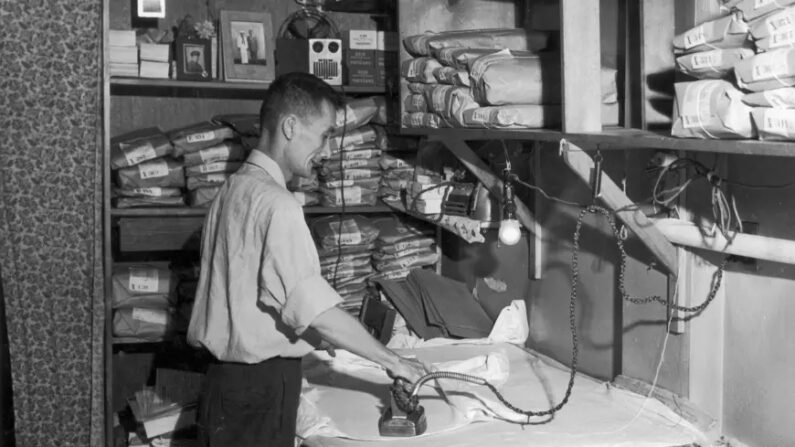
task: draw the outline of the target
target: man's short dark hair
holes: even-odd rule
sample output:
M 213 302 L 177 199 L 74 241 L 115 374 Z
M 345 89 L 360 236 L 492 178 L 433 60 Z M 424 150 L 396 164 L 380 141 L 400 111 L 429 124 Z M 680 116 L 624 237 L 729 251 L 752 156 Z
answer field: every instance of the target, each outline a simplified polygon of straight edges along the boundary
M 293 72 L 279 76 L 266 91 L 260 111 L 260 124 L 263 131 L 273 132 L 282 116 L 292 114 L 302 118 L 312 117 L 320 113 L 323 102 L 329 102 L 335 110 L 340 109 L 344 103 L 341 96 L 328 84 L 315 76 L 307 73 Z
M 191 51 L 190 54 L 192 56 L 200 56 L 201 53 L 199 51 L 195 50 L 193 51 Z

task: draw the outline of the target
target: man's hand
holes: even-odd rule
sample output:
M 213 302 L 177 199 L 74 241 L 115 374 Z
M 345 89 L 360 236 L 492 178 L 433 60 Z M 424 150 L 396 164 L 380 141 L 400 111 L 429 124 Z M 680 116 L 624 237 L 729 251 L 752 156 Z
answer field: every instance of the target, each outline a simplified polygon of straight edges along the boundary
M 317 350 L 324 350 L 332 357 L 336 357 L 335 347 L 326 341 L 325 340 L 321 340 L 321 342 L 316 347 Z
M 398 361 L 392 368 L 388 369 L 388 375 L 392 378 L 400 377 L 409 381 L 412 385 L 429 372 L 431 371 L 429 366 L 417 360 L 398 356 Z

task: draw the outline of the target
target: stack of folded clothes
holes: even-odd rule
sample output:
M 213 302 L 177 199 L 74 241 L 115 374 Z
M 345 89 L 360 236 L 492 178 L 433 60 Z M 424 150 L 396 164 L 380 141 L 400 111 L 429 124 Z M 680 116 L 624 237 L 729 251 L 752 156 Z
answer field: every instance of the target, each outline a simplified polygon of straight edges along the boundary
M 322 275 L 342 297 L 344 300 L 340 307 L 355 316 L 359 314 L 364 297 L 368 294 L 368 280 L 374 272 L 371 262 L 371 253 L 379 231 L 368 218 L 360 215 L 328 215 L 313 220 L 310 225 L 318 250 Z
M 378 230 L 378 236 L 375 241 L 375 248 L 372 254 L 372 263 L 377 272 L 372 279 L 397 279 L 406 278 L 412 269 L 433 266 L 439 261 L 439 254 L 436 248 L 434 235 L 435 231 L 433 227 L 415 220 L 391 214 L 384 216 L 380 216 L 372 219 L 373 224 Z
M 110 164 L 114 173 L 115 183 L 113 205 L 118 208 L 125 208 L 145 206 L 181 206 L 186 203 L 181 190 L 186 185 L 182 165 L 174 157 L 174 148 L 168 137 L 158 127 L 151 127 L 131 132 L 112 138 Z

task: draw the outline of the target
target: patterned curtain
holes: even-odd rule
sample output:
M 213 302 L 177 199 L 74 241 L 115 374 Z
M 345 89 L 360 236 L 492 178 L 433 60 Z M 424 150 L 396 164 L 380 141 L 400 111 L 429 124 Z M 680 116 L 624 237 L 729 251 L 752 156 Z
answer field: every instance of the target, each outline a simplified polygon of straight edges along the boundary
M 6 302 L 17 446 L 104 446 L 103 431 L 104 374 L 103 369 L 102 216 L 101 212 L 102 132 L 101 32 L 102 2 L 95 0 L 0 1 L 0 27 L 2 31 L 0 75 L 0 260 Z

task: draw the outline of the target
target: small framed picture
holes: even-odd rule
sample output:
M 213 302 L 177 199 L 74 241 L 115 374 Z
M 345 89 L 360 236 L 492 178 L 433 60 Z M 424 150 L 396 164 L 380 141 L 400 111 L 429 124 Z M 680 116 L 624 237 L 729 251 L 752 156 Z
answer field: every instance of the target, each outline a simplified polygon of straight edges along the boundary
M 166 14 L 166 9 L 165 0 L 137 0 L 137 16 L 144 18 L 165 18 Z
M 271 15 L 267 12 L 222 11 L 220 13 L 220 25 L 223 60 L 224 80 L 234 82 L 269 82 L 275 79 L 274 42 L 274 35 Z
M 175 40 L 176 52 L 176 76 L 178 80 L 210 81 L 212 78 L 211 72 L 212 68 L 212 57 L 211 40 L 207 39 L 184 39 L 178 38 Z

